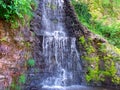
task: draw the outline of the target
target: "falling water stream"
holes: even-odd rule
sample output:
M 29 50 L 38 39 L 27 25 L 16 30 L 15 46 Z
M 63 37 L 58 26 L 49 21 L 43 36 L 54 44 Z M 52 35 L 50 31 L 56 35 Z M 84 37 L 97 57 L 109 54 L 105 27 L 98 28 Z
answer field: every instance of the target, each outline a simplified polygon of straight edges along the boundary
M 43 36 L 43 44 L 42 42 L 43 52 L 44 60 L 47 67 L 46 67 L 44 71 L 47 72 L 51 72 L 52 74 L 52 76 L 49 76 L 44 79 L 42 83 L 45 87 L 45 85 L 52 86 L 63 86 L 75 84 L 80 84 L 81 80 L 81 75 L 80 73 L 81 69 L 80 58 L 78 52 L 76 48 L 76 39 L 75 37 L 71 37 L 67 36 L 66 32 L 64 31 L 66 30 L 64 22 L 63 23 L 64 17 L 63 19 L 64 12 L 63 5 L 64 1 L 62 0 L 43 0 L 42 7 L 43 5 L 42 14 L 42 29 L 40 33 L 41 36 Z
M 42 4 L 41 3 L 42 13 L 42 22 L 41 20 L 42 27 L 37 34 L 39 40 L 38 41 L 36 45 L 36 47 L 39 46 L 37 47 L 35 52 L 34 55 L 36 61 L 36 65 L 35 67 L 31 67 L 28 72 L 28 85 L 25 90 L 102 90 L 104 89 L 94 88 L 89 88 L 84 86 L 80 86 L 83 80 L 82 70 L 80 55 L 77 50 L 76 47 L 76 39 L 77 38 L 68 36 L 67 31 L 66 33 L 67 30 L 64 23 L 64 18 L 63 18 L 65 13 L 64 12 L 63 6 L 64 4 L 64 0 L 41 0 Z

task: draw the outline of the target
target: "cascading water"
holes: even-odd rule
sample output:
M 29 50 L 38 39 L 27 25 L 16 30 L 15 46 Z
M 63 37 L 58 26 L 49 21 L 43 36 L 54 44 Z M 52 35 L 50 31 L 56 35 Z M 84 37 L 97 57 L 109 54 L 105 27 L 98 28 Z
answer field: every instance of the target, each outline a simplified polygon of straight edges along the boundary
M 79 72 L 81 71 L 81 67 L 79 55 L 76 49 L 76 43 L 75 45 L 76 40 L 75 38 L 69 37 L 67 35 L 65 31 L 66 29 L 63 20 L 64 11 L 63 7 L 64 1 L 62 0 L 43 0 L 42 19 L 42 27 L 43 27 L 41 31 L 40 30 L 40 35 L 44 36 L 43 37 L 43 41 L 42 45 L 43 49 L 43 55 L 46 66 L 45 70 L 43 71 L 47 72 L 51 72 L 52 74 L 52 76 L 49 76 L 44 79 L 42 83 L 44 85 L 52 85 L 59 86 L 64 85 L 62 86 L 73 84 L 80 84 L 80 78 L 81 76 Z
M 37 88 L 37 90 L 42 86 L 61 86 L 80 85 L 81 83 L 81 66 L 79 54 L 76 48 L 76 38 L 74 37 L 69 37 L 67 34 L 64 22 L 64 11 L 63 7 L 64 1 L 62 0 L 42 0 L 41 2 L 42 18 L 41 25 L 42 23 L 42 28 L 36 33 L 38 37 L 36 40 L 35 48 L 34 53 L 34 58 L 36 62 L 36 65 L 33 67 L 29 68 L 28 73 L 28 82 L 28 87 L 26 86 L 27 89 L 25 90 L 31 90 L 31 88 Z
M 61 21 L 63 21 L 63 17 L 64 13 L 63 6 L 64 1 L 62 0 L 43 0 L 42 7 L 42 30 L 39 32 L 43 35 L 52 35 L 52 34 L 56 35 L 53 33 L 57 33 L 58 30 L 59 31 L 64 31 L 65 30 L 64 23 Z M 55 31 L 56 31 L 57 32 L 53 32 Z M 59 34 L 59 32 L 58 33 Z
M 51 72 L 52 74 L 52 76 L 48 77 L 44 80 L 43 80 L 42 84 L 45 85 L 50 85 L 61 86 L 61 85 L 63 86 L 75 84 L 80 84 L 80 79 L 81 75 L 80 74 L 81 68 L 80 61 L 78 53 L 76 49 L 75 40 L 76 42 L 75 38 L 74 38 L 63 36 L 60 37 L 58 34 L 60 32 L 55 33 L 55 35 L 51 36 L 44 36 L 43 39 L 43 52 L 44 58 L 46 65 L 45 72 Z
M 34 23 L 31 23 L 35 26 L 34 28 L 35 30 L 34 31 L 36 34 L 34 45 L 34 49 L 33 56 L 35 60 L 35 66 L 29 67 L 27 73 L 27 80 L 25 85 L 22 90 L 106 90 L 103 88 L 95 88 L 83 86 L 81 84 L 83 80 L 82 70 L 80 56 L 76 48 L 76 38 L 68 35 L 67 32 L 68 31 L 65 26 L 66 26 L 64 22 L 64 15 L 65 13 L 63 8 L 64 4 L 64 1 L 62 0 L 40 0 L 40 4 L 37 11 L 36 12 L 37 14 L 34 20 L 35 20 Z M 43 15 L 40 15 L 40 11 L 41 13 Z M 41 20 L 38 19 L 40 18 Z

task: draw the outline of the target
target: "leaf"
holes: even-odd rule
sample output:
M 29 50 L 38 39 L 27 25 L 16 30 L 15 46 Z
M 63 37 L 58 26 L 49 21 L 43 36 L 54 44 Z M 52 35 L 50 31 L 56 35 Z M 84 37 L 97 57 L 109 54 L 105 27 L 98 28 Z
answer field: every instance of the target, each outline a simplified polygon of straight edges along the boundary
M 26 76 L 23 74 L 21 74 L 19 78 L 19 83 L 24 84 L 26 81 Z

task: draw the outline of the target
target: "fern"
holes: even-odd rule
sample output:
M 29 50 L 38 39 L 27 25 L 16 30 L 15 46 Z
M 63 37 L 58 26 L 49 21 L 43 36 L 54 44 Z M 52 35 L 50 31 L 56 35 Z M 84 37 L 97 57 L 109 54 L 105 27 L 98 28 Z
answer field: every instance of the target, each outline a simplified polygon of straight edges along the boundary
M 13 24 L 17 22 L 17 23 L 22 22 L 27 22 L 28 19 L 25 18 L 26 15 L 29 19 L 30 18 L 33 16 L 33 11 L 32 13 L 33 7 L 34 5 L 35 7 L 35 1 L 33 0 L 0 0 L 0 19 L 6 20 L 6 21 L 14 23 Z

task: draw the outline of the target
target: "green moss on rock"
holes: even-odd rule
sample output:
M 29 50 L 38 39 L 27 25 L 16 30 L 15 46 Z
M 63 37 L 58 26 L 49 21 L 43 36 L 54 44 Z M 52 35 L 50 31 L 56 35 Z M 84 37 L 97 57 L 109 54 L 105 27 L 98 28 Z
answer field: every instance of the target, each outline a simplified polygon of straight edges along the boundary
M 111 45 L 106 42 L 104 43 L 98 40 L 97 42 L 97 38 L 94 42 L 94 39 L 89 37 L 88 39 L 82 36 L 81 38 L 80 36 L 79 42 L 84 48 L 84 53 L 82 57 L 84 61 L 83 61 L 85 65 L 86 70 L 85 77 L 87 82 L 89 83 L 93 82 L 91 83 L 100 83 L 107 82 L 108 77 L 110 81 L 115 84 L 120 84 L 120 78 L 117 74 L 117 70 L 116 65 L 115 65 L 117 61 L 120 61 L 119 59 L 120 55 L 119 53 L 119 49 L 116 48 L 112 46 L 112 47 L 111 49 Z

